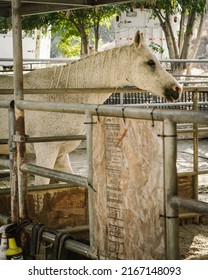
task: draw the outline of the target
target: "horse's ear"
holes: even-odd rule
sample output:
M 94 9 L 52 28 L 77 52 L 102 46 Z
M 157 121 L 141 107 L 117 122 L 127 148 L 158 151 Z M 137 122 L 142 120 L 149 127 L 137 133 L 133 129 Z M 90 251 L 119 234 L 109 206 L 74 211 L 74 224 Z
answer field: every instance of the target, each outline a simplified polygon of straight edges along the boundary
M 144 40 L 143 33 L 140 33 L 140 31 L 137 31 L 135 35 L 134 42 L 134 43 L 136 47 L 140 47 Z

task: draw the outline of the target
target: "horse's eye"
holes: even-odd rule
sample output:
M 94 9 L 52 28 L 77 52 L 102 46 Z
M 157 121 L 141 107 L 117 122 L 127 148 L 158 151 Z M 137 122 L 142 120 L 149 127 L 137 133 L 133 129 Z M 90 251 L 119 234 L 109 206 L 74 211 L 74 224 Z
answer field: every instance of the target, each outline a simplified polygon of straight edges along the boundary
M 147 62 L 149 66 L 153 67 L 157 64 L 155 64 L 154 60 L 150 59 L 152 60 L 150 60 Z

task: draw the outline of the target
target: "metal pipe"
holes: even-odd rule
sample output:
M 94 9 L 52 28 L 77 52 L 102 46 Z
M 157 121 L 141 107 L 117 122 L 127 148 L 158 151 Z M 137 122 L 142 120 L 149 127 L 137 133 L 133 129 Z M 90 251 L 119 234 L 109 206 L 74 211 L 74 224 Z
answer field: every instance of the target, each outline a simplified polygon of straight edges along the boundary
M 89 231 L 89 227 L 88 225 L 84 225 L 82 226 L 68 227 L 64 229 L 61 229 L 61 232 L 78 233 L 78 232 Z
M 81 255 L 84 256 L 89 259 L 94 259 L 94 260 L 98 259 L 98 257 L 92 253 L 89 246 L 85 244 L 72 239 L 69 239 L 65 241 L 64 246 L 66 249 Z M 49 232 L 43 231 L 42 237 L 43 239 L 44 240 L 48 242 L 53 243 L 55 242 L 55 234 Z M 7 224 L 10 220 L 10 218 L 6 216 L 0 214 L 0 223 L 3 224 Z M 76 226 L 73 230 L 73 228 L 69 229 L 69 232 L 75 232 L 83 230 L 88 230 L 88 227 L 86 226 L 82 226 L 84 227 L 78 227 L 76 230 Z M 33 224 L 29 224 L 24 227 L 27 232 L 31 234 L 32 230 Z
M 145 92 L 149 93 L 145 90 L 144 90 L 131 86 L 132 87 L 112 88 L 70 88 L 62 89 L 64 88 L 53 89 L 55 88 L 47 89 L 24 89 L 23 91 L 24 95 L 31 94 L 75 94 L 82 93 L 80 94 L 91 93 L 101 93 L 99 94 L 106 93 L 126 93 L 131 92 L 129 93 L 138 92 Z M 186 92 L 191 92 L 196 90 L 202 92 L 206 92 L 208 91 L 208 87 L 206 86 L 196 86 L 192 87 L 188 86 L 183 86 L 183 91 Z M 0 89 L 0 95 L 12 95 L 14 90 L 12 89 Z
M 193 105 L 193 104 L 192 100 L 191 102 L 170 102 L 166 103 L 168 102 L 160 103 L 146 103 L 134 104 L 130 104 L 127 106 L 138 107 L 173 107 L 184 106 Z M 208 105 L 208 102 L 198 102 L 198 105 Z M 108 105 L 111 106 L 113 105 Z
M 8 217 L 4 215 L 0 214 L 0 224 L 3 224 L 4 225 L 9 223 L 10 221 L 10 217 Z
M 178 216 L 178 209 L 173 209 L 170 205 L 170 201 L 171 197 L 177 195 L 177 174 L 176 163 L 177 145 L 176 140 L 177 142 L 176 135 L 176 124 L 168 120 L 164 120 L 164 161 L 164 188 L 165 214 L 166 236 L 166 258 L 175 260 L 179 258 L 179 239 Z
M 160 62 L 174 62 L 181 63 L 185 62 L 190 63 L 207 63 L 208 61 L 208 59 L 161 59 Z
M 9 138 L 8 142 L 9 146 L 9 150 L 10 168 L 10 183 L 11 201 L 10 199 L 11 205 L 11 216 L 12 222 L 18 222 L 19 216 L 18 192 L 18 180 L 17 159 L 17 149 L 16 144 L 13 140 L 13 136 L 15 135 L 16 131 L 15 113 L 14 108 L 9 108 L 8 111 L 8 118 Z
M 94 260 L 98 259 L 98 257 L 92 253 L 89 246 L 83 243 L 77 241 L 75 240 L 69 239 L 65 241 L 64 246 L 67 249 L 74 252 L 86 257 L 90 259 L 94 259 Z M 55 239 L 55 235 L 52 233 L 43 231 L 42 237 L 43 239 L 44 240 L 48 242 L 54 243 Z M 32 230 L 32 224 L 25 226 L 25 228 L 30 234 Z
M 208 128 L 198 128 L 198 130 L 194 129 L 182 129 L 178 128 L 177 130 L 177 134 L 188 134 L 193 133 L 193 134 L 197 132 L 201 134 L 207 134 L 208 132 Z
M 77 60 L 79 59 L 63 58 L 29 58 L 25 58 L 24 57 L 23 62 L 68 62 L 72 61 L 72 62 Z M 208 59 L 160 59 L 160 62 L 182 62 L 203 63 L 207 63 L 208 61 Z M 5 62 L 9 61 L 11 62 L 14 60 L 11 58 L 1 58 L 0 56 L 0 62 L 7 61 Z
M 97 94 L 107 93 L 134 92 L 147 92 L 145 91 L 135 87 L 127 88 L 124 87 L 120 88 L 60 88 L 40 89 L 24 89 L 23 92 L 25 95 L 30 94 L 30 95 L 33 94 L 86 94 L 99 93 Z M 13 89 L 0 89 L 0 95 L 8 95 L 13 93 Z
M 208 82 L 206 79 L 204 80 L 176 80 L 181 84 L 203 84 L 203 83 L 207 84 Z
M 67 135 L 65 136 L 55 136 L 39 137 L 27 137 L 26 139 L 26 143 L 31 143 L 46 142 L 50 142 L 67 141 L 71 141 L 82 140 L 86 140 L 86 136 L 84 135 Z
M 49 190 L 48 191 L 56 189 L 65 189 L 73 187 L 79 188 L 73 183 L 60 184 L 56 183 L 58 184 L 39 185 L 32 185 L 28 186 L 28 192 L 31 192 L 36 191 L 34 192 L 41 191 L 45 191 Z M 0 194 L 10 194 L 10 188 L 6 187 L 4 188 L 0 188 Z
M 84 114 L 87 111 L 94 115 L 108 116 L 132 118 L 138 118 L 150 120 L 154 117 L 154 120 L 162 121 L 166 119 L 178 123 L 178 122 L 187 123 L 203 123 L 207 124 L 208 120 L 208 114 L 204 112 L 196 112 L 190 111 L 158 109 L 153 110 L 148 108 L 138 108 L 130 106 L 121 106 L 117 105 L 115 106 L 97 105 L 95 104 L 63 103 L 31 101 L 22 100 L 24 101 L 17 101 L 17 106 L 19 109 L 39 111 L 59 112 L 66 113 Z
M 10 160 L 6 159 L 0 158 L 0 166 L 7 168 L 10 168 Z
M 56 136 L 38 137 L 32 137 L 26 136 L 25 142 L 28 143 L 48 142 L 68 141 L 85 140 L 86 140 L 86 136 L 84 135 L 68 135 L 66 136 Z M 0 139 L 0 144 L 8 144 L 8 139 Z
M 71 174 L 64 172 L 59 171 L 50 169 L 48 168 L 37 166 L 38 165 L 28 164 L 25 163 L 21 165 L 20 168 L 21 171 L 26 173 L 33 174 L 41 176 L 48 178 L 55 179 L 60 181 L 72 183 L 76 184 L 76 186 L 79 186 L 88 187 L 88 182 L 87 178 L 79 175 Z
M 87 149 L 88 169 L 88 185 L 92 186 L 92 188 L 88 188 L 88 205 L 89 225 L 89 233 L 90 243 L 91 249 L 93 245 L 94 233 L 94 225 L 93 220 L 94 222 L 93 209 L 93 191 L 94 193 L 93 186 L 93 160 L 92 156 L 93 128 L 93 119 L 92 115 L 88 112 L 86 114 L 86 120 L 87 128 L 86 126 L 87 142 Z
M 193 212 L 204 214 L 208 214 L 208 203 L 200 201 L 193 199 L 183 198 L 176 196 L 175 196 L 170 199 L 170 203 L 171 207 L 178 209 L 182 209 L 187 210 Z
M 22 19 L 21 12 L 21 0 L 11 0 L 12 20 L 13 44 L 14 66 L 14 98 L 15 102 L 23 99 L 23 75 L 22 52 L 22 27 L 21 23 Z M 27 192 L 27 178 L 26 174 L 21 172 L 20 168 L 19 168 L 21 164 L 25 162 L 26 158 L 26 149 L 25 142 L 22 140 L 25 135 L 24 111 L 15 107 L 16 128 L 17 126 L 16 132 L 16 136 L 20 139 L 17 143 L 17 158 L 13 160 L 17 161 L 17 163 L 13 163 L 17 166 L 18 174 L 18 191 L 19 213 L 19 219 L 23 220 L 28 218 Z
M 10 108 L 14 108 L 14 101 L 12 100 L 0 100 L 0 108 L 5 108 L 6 109 Z M 13 93 L 13 90 L 12 91 Z
M 196 173 L 193 178 L 193 197 L 194 199 L 198 199 L 198 171 L 199 167 L 198 152 L 198 144 L 199 146 L 198 139 L 198 123 L 193 123 L 193 128 L 195 131 L 195 133 L 193 135 L 193 168 Z M 196 112 L 198 112 L 198 93 L 196 90 L 193 94 L 193 110 Z

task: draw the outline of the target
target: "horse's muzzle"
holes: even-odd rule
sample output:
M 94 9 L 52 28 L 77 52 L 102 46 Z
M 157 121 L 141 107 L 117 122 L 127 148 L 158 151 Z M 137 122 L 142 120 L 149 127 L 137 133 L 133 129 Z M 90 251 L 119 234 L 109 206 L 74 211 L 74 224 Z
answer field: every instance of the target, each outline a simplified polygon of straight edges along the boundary
M 180 99 L 181 95 L 183 91 L 183 88 L 178 84 L 176 84 L 170 87 L 165 88 L 165 92 L 164 95 L 168 101 L 173 102 L 178 101 L 176 100 Z

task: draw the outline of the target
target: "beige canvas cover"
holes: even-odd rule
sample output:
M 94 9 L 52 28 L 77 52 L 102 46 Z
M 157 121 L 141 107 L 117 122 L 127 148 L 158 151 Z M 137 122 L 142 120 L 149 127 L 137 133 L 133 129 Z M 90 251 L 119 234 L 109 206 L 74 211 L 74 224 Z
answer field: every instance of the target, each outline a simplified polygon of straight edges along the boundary
M 96 192 L 93 192 L 93 252 L 101 258 L 110 259 L 165 259 L 165 235 L 164 220 L 163 216 L 164 212 L 163 191 L 164 183 L 163 160 L 163 126 L 163 122 L 154 122 L 154 127 L 151 121 L 144 120 L 126 119 L 110 117 L 99 117 L 98 122 L 93 127 L 93 186 Z

